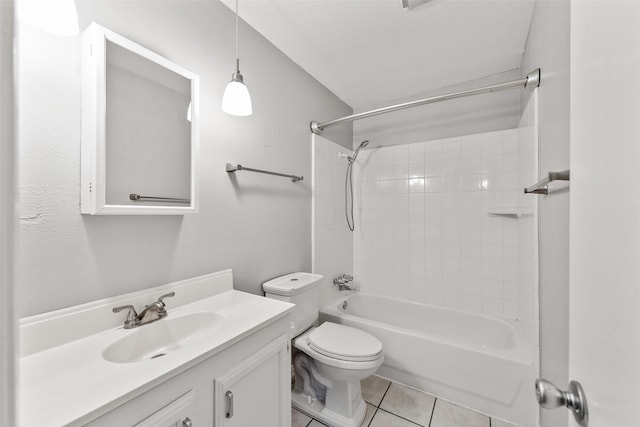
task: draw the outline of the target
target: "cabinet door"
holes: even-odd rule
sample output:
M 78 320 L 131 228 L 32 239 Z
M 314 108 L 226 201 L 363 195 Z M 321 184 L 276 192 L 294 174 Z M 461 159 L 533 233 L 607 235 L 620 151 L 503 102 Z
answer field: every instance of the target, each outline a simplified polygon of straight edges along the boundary
M 215 393 L 215 418 L 217 427 L 290 427 L 290 401 L 291 373 L 288 334 L 284 334 L 247 359 L 241 362 L 224 376 L 215 379 L 214 383 Z
M 201 418 L 196 412 L 196 393 L 193 389 L 181 395 L 177 394 L 173 394 L 174 390 L 156 388 L 136 398 L 90 422 L 83 425 L 85 427 L 109 427 L 118 426 L 149 427 L 190 427 Z
M 192 427 L 192 422 L 194 407 L 194 392 L 190 391 L 174 401 L 134 426 L 135 427 Z

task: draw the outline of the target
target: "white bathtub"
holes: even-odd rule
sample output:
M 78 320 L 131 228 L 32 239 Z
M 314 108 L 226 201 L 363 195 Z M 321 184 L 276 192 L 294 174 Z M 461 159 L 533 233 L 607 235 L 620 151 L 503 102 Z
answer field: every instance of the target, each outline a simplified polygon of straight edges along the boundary
M 529 427 L 535 424 L 534 368 L 531 359 L 531 347 L 524 339 L 517 322 L 509 322 L 485 316 L 364 294 L 353 294 L 322 309 L 320 317 L 324 321 L 330 321 L 356 327 L 372 334 L 382 341 L 386 361 L 379 371 L 380 375 L 498 418 L 513 422 L 519 425 Z

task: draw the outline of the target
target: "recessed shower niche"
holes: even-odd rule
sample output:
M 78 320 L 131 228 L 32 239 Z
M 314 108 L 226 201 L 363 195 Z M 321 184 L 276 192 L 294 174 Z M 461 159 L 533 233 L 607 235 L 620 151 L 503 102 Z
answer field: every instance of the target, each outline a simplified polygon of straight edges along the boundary
M 197 154 L 198 92 L 198 76 L 163 57 L 111 31 L 93 23 L 83 32 L 82 51 L 82 136 L 81 159 L 81 213 L 96 215 L 179 215 L 197 212 L 196 158 Z

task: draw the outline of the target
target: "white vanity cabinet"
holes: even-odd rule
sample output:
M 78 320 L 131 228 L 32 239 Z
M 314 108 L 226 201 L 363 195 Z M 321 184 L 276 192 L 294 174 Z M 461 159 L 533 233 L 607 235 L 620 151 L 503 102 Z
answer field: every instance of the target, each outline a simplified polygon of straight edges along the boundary
M 286 317 L 231 346 L 217 355 L 205 360 L 182 373 L 134 398 L 94 420 L 81 425 L 89 427 L 125 426 L 140 427 L 258 427 L 290 427 L 290 358 L 288 326 L 290 320 Z
M 253 426 L 276 427 L 289 427 L 291 422 L 290 398 L 291 380 L 289 341 L 288 339 L 275 341 L 239 364 L 229 371 L 214 381 L 215 407 L 215 427 L 249 427 Z
M 290 400 L 291 368 L 289 344 L 292 304 L 234 290 L 231 269 L 32 317 L 21 320 L 20 399 L 20 427 L 64 426 L 73 427 L 228 427 L 290 427 Z M 124 328 L 125 313 L 114 314 L 112 308 L 128 304 L 140 307 L 170 292 L 176 292 L 166 317 L 151 324 L 129 329 Z

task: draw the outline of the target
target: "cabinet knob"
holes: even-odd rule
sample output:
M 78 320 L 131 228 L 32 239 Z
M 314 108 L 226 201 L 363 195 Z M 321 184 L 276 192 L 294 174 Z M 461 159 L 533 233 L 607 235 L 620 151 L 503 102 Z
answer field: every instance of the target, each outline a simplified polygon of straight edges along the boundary
M 232 418 L 233 416 L 233 394 L 231 391 L 227 391 L 225 394 L 227 405 L 226 419 L 227 418 Z
M 182 421 L 182 427 L 192 427 L 193 425 L 193 424 L 190 418 L 188 417 Z

